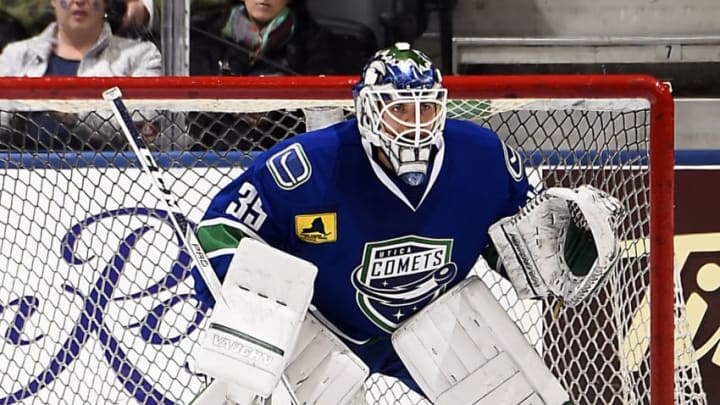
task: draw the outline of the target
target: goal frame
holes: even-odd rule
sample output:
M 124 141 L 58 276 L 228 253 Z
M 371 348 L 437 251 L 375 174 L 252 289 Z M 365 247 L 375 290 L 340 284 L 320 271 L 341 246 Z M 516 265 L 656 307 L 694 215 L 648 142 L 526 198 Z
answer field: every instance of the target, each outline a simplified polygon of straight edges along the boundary
M 649 147 L 650 177 L 650 361 L 652 369 L 650 380 L 651 404 L 656 405 L 672 405 L 674 400 L 674 263 L 674 214 L 673 210 L 674 176 L 674 103 L 669 84 L 647 75 L 519 75 L 512 76 L 495 75 L 491 76 L 445 76 L 444 83 L 451 98 L 645 98 L 650 104 L 650 143 Z M 359 78 L 353 76 L 299 77 L 167 77 L 145 78 L 82 78 L 70 77 L 36 78 L 0 78 L 0 87 L 4 99 L 46 99 L 50 100 L 95 99 L 102 103 L 102 92 L 114 86 L 120 87 L 126 100 L 138 99 L 197 98 L 201 92 L 204 99 L 276 99 L 347 100 L 352 97 L 351 89 Z

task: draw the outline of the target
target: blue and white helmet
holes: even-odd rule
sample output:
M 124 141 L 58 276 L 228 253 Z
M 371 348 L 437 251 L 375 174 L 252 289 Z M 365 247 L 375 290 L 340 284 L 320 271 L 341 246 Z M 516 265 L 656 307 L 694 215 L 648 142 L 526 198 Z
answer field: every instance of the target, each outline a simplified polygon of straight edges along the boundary
M 384 153 L 396 174 L 408 185 L 419 185 L 425 181 L 429 164 L 434 154 L 433 149 L 440 149 L 443 144 L 442 136 L 446 115 L 447 90 L 442 86 L 442 78 L 439 70 L 434 67 L 429 57 L 420 51 L 412 49 L 408 43 L 397 43 L 392 47 L 378 51 L 368 62 L 364 68 L 361 79 L 353 89 L 354 99 L 359 130 L 364 139 Z

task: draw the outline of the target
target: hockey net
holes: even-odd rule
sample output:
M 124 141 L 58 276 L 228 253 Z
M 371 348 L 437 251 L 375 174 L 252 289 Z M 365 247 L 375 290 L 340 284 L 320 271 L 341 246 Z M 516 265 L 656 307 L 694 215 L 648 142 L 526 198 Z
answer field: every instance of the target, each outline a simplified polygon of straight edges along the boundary
M 259 153 L 281 140 L 330 121 L 352 117 L 351 78 L 310 78 L 4 79 L 0 105 L 1 130 L 0 268 L 0 403 L 104 403 L 187 404 L 209 381 L 191 371 L 190 354 L 207 319 L 207 310 L 194 297 L 188 254 L 181 248 L 148 180 L 122 138 L 101 93 L 109 87 L 120 86 L 138 127 L 171 180 L 171 187 L 191 221 L 198 221 L 212 196 Z M 648 77 L 615 76 L 448 77 L 449 117 L 468 119 L 491 128 L 523 154 L 528 175 L 534 185 L 571 187 L 587 182 L 620 198 L 629 214 L 620 229 L 623 242 L 621 263 L 598 294 L 578 307 L 553 312 L 553 301 L 519 301 L 508 283 L 480 264 L 475 268 L 577 404 L 705 404 L 705 399 L 684 310 L 681 287 L 673 265 L 673 103 L 667 87 Z M 369 404 L 427 404 L 395 380 L 373 374 L 367 384 Z

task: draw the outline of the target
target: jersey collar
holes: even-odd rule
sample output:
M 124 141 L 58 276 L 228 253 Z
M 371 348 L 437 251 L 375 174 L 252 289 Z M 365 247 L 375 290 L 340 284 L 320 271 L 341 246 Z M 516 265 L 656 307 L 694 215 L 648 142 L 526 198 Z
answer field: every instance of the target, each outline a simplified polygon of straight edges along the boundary
M 385 171 L 372 157 L 372 144 L 362 137 L 361 141 L 365 154 L 369 161 L 374 173 L 380 182 L 400 200 L 413 211 L 417 211 L 431 190 L 438 176 L 443 165 L 444 155 L 444 140 L 440 140 L 438 147 L 431 169 L 430 175 L 428 179 L 428 183 L 422 198 L 418 201 L 417 205 L 413 205 L 405 195 L 393 181 L 389 177 Z

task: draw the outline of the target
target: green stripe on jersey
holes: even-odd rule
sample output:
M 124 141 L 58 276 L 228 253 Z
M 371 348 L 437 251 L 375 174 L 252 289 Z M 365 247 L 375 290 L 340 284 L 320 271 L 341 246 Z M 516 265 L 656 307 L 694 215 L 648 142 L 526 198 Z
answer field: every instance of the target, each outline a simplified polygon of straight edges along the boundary
M 239 229 L 226 225 L 220 224 L 215 225 L 201 226 L 197 231 L 197 238 L 206 253 L 211 253 L 216 250 L 230 248 L 237 248 L 239 241 L 246 235 Z

